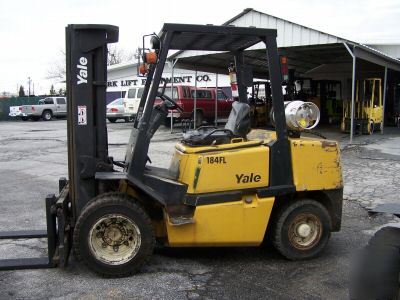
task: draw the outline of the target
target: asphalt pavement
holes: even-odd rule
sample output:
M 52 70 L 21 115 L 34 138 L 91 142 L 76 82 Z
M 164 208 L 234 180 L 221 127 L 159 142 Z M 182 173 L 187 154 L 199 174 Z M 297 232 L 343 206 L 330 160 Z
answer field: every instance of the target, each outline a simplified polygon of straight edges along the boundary
M 364 246 L 372 234 L 384 224 L 397 222 L 397 218 L 387 215 L 369 217 L 365 208 L 386 201 L 395 202 L 400 193 L 397 171 L 400 166 L 400 132 L 391 128 L 385 135 L 362 136 L 355 139 L 358 145 L 347 145 L 346 136 L 335 132 L 325 133 L 343 142 L 342 157 L 345 189 L 342 231 L 333 234 L 325 252 L 317 259 L 300 262 L 285 261 L 269 244 L 258 248 L 203 248 L 157 249 L 150 262 L 141 273 L 128 278 L 112 279 L 100 278 L 72 258 L 67 269 L 5 271 L 0 273 L 0 299 L 196 299 L 251 299 L 256 298 L 279 299 L 348 299 L 349 272 L 352 259 L 358 249 Z M 58 178 L 67 174 L 66 120 L 47 122 L 0 122 L 0 230 L 40 229 L 45 227 L 44 199 L 47 194 L 58 192 Z M 162 128 L 155 136 L 150 149 L 150 156 L 154 165 L 167 167 L 175 144 L 181 135 L 178 128 L 172 135 L 168 129 Z M 0 258 L 16 258 L 26 256 L 46 256 L 46 240 L 20 241 L 0 241 Z M 110 155 L 117 159 L 122 159 L 132 123 L 109 124 Z

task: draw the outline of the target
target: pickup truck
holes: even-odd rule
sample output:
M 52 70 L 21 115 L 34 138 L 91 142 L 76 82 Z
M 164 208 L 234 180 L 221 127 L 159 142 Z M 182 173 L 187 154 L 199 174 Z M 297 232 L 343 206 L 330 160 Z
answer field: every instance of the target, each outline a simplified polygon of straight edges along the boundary
M 66 117 L 67 112 L 66 101 L 66 97 L 48 97 L 43 99 L 39 100 L 38 105 L 23 105 L 21 111 L 21 116 L 22 120 L 26 120 L 31 119 L 36 121 L 42 118 L 42 119 L 46 121 L 50 121 L 54 117 Z
M 165 126 L 169 127 L 171 114 L 174 121 L 186 119 L 193 119 L 194 115 L 194 97 L 196 92 L 196 127 L 200 126 L 204 121 L 213 122 L 215 115 L 215 105 L 216 93 L 215 88 L 198 88 L 182 85 L 173 87 L 173 95 L 172 99 L 176 101 L 183 109 L 183 113 L 176 110 L 170 111 L 165 121 Z M 132 88 L 125 94 L 124 104 L 125 108 L 134 115 L 136 112 L 140 102 L 140 98 L 143 92 L 143 88 Z M 218 94 L 217 106 L 218 118 L 227 118 L 231 110 L 233 100 L 228 97 L 223 91 L 219 89 L 217 94 Z M 171 97 L 171 87 L 167 86 L 164 91 L 165 95 Z M 161 93 L 162 88 L 158 89 Z M 155 103 L 160 103 L 160 100 Z
M 19 117 L 21 116 L 21 112 L 22 108 L 21 106 L 10 106 L 9 109 L 9 116 L 13 118 Z

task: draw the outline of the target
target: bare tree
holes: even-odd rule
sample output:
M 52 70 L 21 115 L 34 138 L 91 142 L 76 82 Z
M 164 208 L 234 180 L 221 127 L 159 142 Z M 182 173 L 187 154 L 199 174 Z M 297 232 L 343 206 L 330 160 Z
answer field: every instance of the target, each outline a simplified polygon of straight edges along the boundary
M 134 53 L 127 52 L 124 50 L 117 47 L 117 45 L 113 44 L 108 46 L 108 53 L 107 64 L 108 66 L 132 60 L 134 59 Z
M 66 62 L 65 56 L 66 58 L 65 50 L 61 49 L 63 50 L 59 50 L 59 57 L 57 61 L 53 62 L 51 66 L 47 71 L 47 79 L 51 79 L 58 80 L 62 82 L 66 80 Z
M 57 80 L 61 82 L 65 82 L 66 78 L 66 68 L 65 57 L 66 55 L 64 50 L 60 50 L 60 55 L 58 60 L 52 64 L 52 66 L 48 69 L 47 74 L 47 79 L 52 79 Z M 125 50 L 119 48 L 115 45 L 109 45 L 108 48 L 107 64 L 108 66 L 124 62 L 129 61 L 134 59 L 134 53 L 130 52 L 126 52 Z

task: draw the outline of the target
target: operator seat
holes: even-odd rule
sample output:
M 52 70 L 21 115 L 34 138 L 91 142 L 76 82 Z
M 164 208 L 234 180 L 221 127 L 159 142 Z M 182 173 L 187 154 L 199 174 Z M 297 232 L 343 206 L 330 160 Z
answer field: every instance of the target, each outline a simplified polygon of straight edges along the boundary
M 241 138 L 246 139 L 247 134 L 250 130 L 250 118 L 249 114 L 250 110 L 250 106 L 246 103 L 236 101 L 232 104 L 232 108 L 227 122 L 223 129 L 219 129 L 212 126 L 204 126 L 200 127 L 196 130 L 189 131 L 183 135 L 182 143 L 192 146 L 196 146 L 215 145 L 219 144 L 230 143 L 232 138 Z

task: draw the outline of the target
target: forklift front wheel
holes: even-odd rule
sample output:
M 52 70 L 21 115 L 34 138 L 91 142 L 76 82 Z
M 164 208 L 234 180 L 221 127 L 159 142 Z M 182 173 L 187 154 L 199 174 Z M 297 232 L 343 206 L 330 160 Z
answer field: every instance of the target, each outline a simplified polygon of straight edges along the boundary
M 318 256 L 325 247 L 330 238 L 331 220 L 329 213 L 325 207 L 317 201 L 309 199 L 298 200 L 283 207 L 278 211 L 273 228 L 272 237 L 272 241 L 275 247 L 282 255 L 291 260 L 298 260 L 309 259 Z
M 141 267 L 149 258 L 153 252 L 155 241 L 152 223 L 145 211 L 131 198 L 123 194 L 117 193 L 107 193 L 98 196 L 89 202 L 84 208 L 78 219 L 74 232 L 74 249 L 76 257 L 81 260 L 93 271 L 103 276 L 110 277 L 118 277 L 127 276 L 137 272 Z

